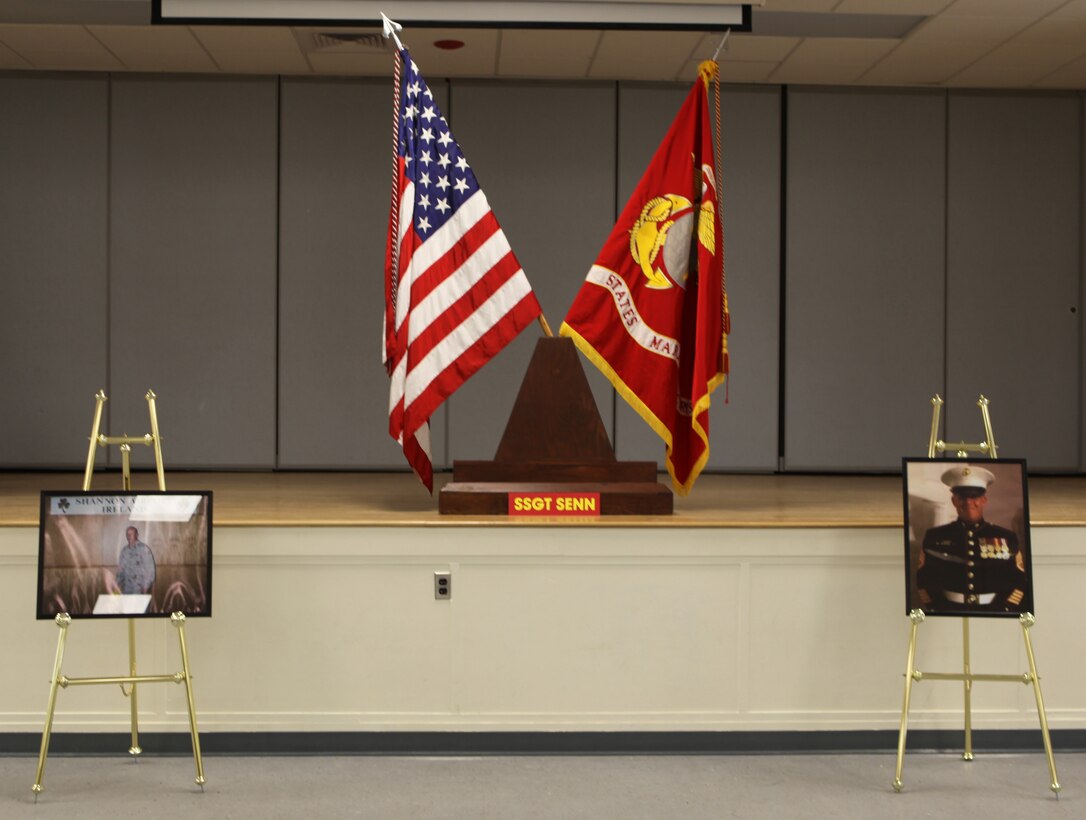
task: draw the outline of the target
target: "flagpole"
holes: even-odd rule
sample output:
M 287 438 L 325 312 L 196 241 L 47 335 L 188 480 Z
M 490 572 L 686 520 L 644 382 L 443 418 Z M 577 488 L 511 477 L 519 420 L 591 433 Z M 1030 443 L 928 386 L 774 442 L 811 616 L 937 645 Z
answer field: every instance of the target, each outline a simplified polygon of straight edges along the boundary
M 544 315 L 541 311 L 538 317 L 538 321 L 546 337 L 553 337 L 553 333 Z
M 722 329 L 724 336 L 724 354 L 727 361 L 727 337 L 730 331 L 730 319 L 726 288 L 726 274 L 724 261 L 723 232 L 724 209 L 723 204 L 723 181 L 721 117 L 720 72 L 717 57 L 726 44 L 731 29 L 727 29 L 711 61 L 713 66 L 712 75 L 715 106 L 715 120 L 713 134 L 714 161 L 716 170 L 716 192 L 721 234 L 721 245 L 720 252 Z
M 727 51 L 726 46 L 727 41 L 731 32 L 730 28 L 726 29 L 724 34 L 711 59 L 713 62 L 717 62 L 720 54 L 722 50 L 726 52 Z
M 392 306 L 392 317 L 386 316 L 386 327 L 395 315 L 400 273 L 399 266 L 399 193 L 398 186 L 399 178 L 398 155 L 400 121 L 399 116 L 401 87 L 400 82 L 401 78 L 400 57 L 397 53 L 394 57 L 394 84 L 392 130 L 392 195 L 390 207 L 390 234 L 393 238 L 391 243 L 390 284 L 388 298 Z M 402 52 L 402 44 L 394 32 L 402 27 L 382 13 L 384 25 L 384 36 L 393 38 Z M 384 344 L 383 352 L 387 355 Z

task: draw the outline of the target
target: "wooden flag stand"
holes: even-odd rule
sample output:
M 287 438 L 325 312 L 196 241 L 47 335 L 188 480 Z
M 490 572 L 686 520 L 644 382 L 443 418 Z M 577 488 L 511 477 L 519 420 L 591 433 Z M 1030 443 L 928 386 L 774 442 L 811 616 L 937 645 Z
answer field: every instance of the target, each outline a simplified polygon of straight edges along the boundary
M 900 723 L 895 774 L 892 786 L 897 793 L 903 790 L 902 774 L 907 731 L 908 713 L 913 683 L 925 680 L 958 680 L 964 683 L 964 751 L 962 757 L 965 761 L 973 761 L 971 713 L 971 694 L 973 681 L 991 681 L 1014 682 L 1033 686 L 1045 751 L 1051 778 L 1050 787 L 1058 799 L 1061 787 L 1058 780 L 1042 693 L 1029 631 L 1035 623 L 1034 614 L 1026 612 L 1019 617 L 1030 671 L 1020 674 L 975 674 L 970 669 L 969 617 L 962 617 L 963 657 L 963 671 L 959 673 L 942 673 L 922 672 L 914 666 L 919 625 L 925 620 L 925 613 L 920 609 L 913 609 L 909 615 L 911 625 L 905 676 L 904 700 Z M 997 451 L 988 410 L 988 400 L 982 394 L 977 403 L 981 410 L 986 436 L 984 441 L 974 444 L 959 442 L 950 444 L 937 439 L 940 411 L 944 400 L 937 395 L 932 399 L 933 411 L 928 457 L 951 450 L 960 458 L 965 458 L 968 452 L 987 453 L 990 458 L 997 458 Z
M 573 342 L 565 337 L 544 337 L 539 339 L 493 461 L 454 461 L 453 480 L 442 489 L 439 496 L 440 514 L 477 515 L 507 515 L 509 493 L 599 493 L 602 515 L 670 515 L 673 511 L 672 491 L 657 482 L 656 462 L 621 462 L 616 459 Z
M 135 619 L 128 618 L 129 671 L 127 675 L 106 677 L 69 678 L 61 672 L 67 634 L 72 618 L 68 613 L 59 613 L 54 620 L 60 629 L 35 782 L 32 788 L 35 798 L 43 791 L 43 778 L 55 712 L 58 689 L 76 685 L 119 684 L 123 695 L 130 700 L 131 743 L 129 753 L 135 761 L 142 752 L 139 742 L 138 725 L 137 684 L 171 682 L 185 685 L 196 774 L 195 782 L 203 790 L 205 782 L 184 627 L 186 616 L 181 612 L 173 612 L 169 618 L 178 631 L 183 671 L 158 675 L 138 675 L 136 668 Z M 107 399 L 103 389 L 96 394 L 96 406 L 83 485 L 84 492 L 90 490 L 97 446 L 119 445 L 122 455 L 122 486 L 125 491 L 131 490 L 130 452 L 132 443 L 152 446 L 154 450 L 159 490 L 166 490 L 154 394 L 150 389 L 145 396 L 148 403 L 151 433 L 138 437 L 101 435 L 99 431 L 104 403 Z

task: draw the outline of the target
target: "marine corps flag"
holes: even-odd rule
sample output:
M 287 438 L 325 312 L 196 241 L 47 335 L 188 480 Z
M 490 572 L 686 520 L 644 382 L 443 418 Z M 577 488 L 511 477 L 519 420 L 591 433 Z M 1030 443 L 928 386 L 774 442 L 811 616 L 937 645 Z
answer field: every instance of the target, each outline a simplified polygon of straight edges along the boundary
M 708 84 L 718 76 L 715 62 L 704 62 L 699 68 L 699 76 L 577 295 L 561 329 L 601 371 L 666 444 L 668 469 L 676 492 L 686 495 L 709 458 L 709 394 L 724 381 L 729 368 L 726 339 L 728 321 L 723 276 L 723 249 L 718 177 L 708 105 Z

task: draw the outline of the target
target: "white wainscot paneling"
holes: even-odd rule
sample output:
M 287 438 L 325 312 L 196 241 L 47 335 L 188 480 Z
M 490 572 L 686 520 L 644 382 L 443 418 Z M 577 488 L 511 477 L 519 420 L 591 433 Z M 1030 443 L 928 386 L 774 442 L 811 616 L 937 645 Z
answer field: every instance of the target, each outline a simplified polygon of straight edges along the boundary
M 896 729 L 900 713 L 909 624 L 904 612 L 901 531 L 894 529 L 715 529 L 644 527 L 446 526 L 409 528 L 216 528 L 213 618 L 190 619 L 186 627 L 201 731 L 517 730 L 795 730 Z M 1052 728 L 1086 727 L 1086 694 L 1080 684 L 1086 664 L 1078 621 L 1078 596 L 1086 581 L 1086 541 L 1077 529 L 1051 527 L 1033 532 L 1037 625 L 1032 631 Z M 37 532 L 32 528 L 0 528 L 0 614 L 7 626 L 0 732 L 40 732 L 58 628 L 33 620 Z M 70 629 L 64 672 L 71 676 L 122 674 L 128 662 L 124 623 L 76 621 Z M 115 687 L 79 687 L 59 693 L 56 731 L 126 731 L 129 705 Z M 1017 621 L 971 619 L 972 657 L 975 672 L 1022 673 L 1028 668 Z M 1038 720 L 1029 686 L 980 682 L 974 688 L 974 727 L 1035 729 Z M 962 685 L 925 680 L 914 687 L 911 728 L 960 728 Z M 920 628 L 917 665 L 925 671 L 955 671 L 961 667 L 961 620 L 930 617 Z M 141 727 L 146 731 L 187 731 L 183 687 L 166 684 L 141 688 Z M 174 672 L 180 667 L 176 629 L 164 620 L 138 623 L 140 672 Z M 435 570 L 452 571 L 452 601 L 433 599 Z
M 736 695 L 739 567 L 704 562 L 676 563 L 660 560 L 629 563 L 462 565 L 453 606 L 459 644 L 457 676 L 464 712 L 519 722 L 547 723 L 610 724 L 676 720 L 676 705 L 695 712 L 733 711 Z

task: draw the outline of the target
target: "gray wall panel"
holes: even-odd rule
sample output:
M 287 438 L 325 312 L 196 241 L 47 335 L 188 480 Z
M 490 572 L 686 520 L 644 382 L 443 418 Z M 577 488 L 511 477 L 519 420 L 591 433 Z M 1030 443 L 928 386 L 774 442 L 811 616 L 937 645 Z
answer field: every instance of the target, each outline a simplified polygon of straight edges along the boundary
M 96 391 L 106 386 L 106 303 L 107 114 L 108 82 L 105 76 L 32 76 L 0 75 L 0 379 L 6 399 L 0 403 L 0 467 L 81 467 L 85 462 Z
M 780 89 L 734 87 L 722 89 L 722 144 L 725 271 L 734 327 L 728 346 L 732 359 L 732 385 L 720 387 L 713 395 L 710 416 L 710 458 L 705 470 L 775 470 L 778 461 L 779 261 L 780 163 Z M 689 90 L 689 86 L 628 86 L 621 87 L 619 109 L 619 211 L 631 195 Z M 620 397 L 616 401 L 616 452 L 622 460 L 656 460 L 663 470 L 665 451 L 663 442 Z
M 124 76 L 112 80 L 111 342 L 112 432 L 143 433 L 148 428 L 142 395 L 149 386 L 160 396 L 159 411 L 166 467 L 274 467 L 275 459 L 277 81 L 273 79 L 163 79 Z M 146 452 L 137 452 L 142 463 L 149 461 Z
M 513 84 L 456 82 L 452 89 L 450 120 L 455 134 L 543 307 L 543 311 L 555 333 L 613 223 L 615 94 L 613 85 Z M 533 325 L 471 379 L 448 403 L 450 458 L 489 459 L 494 456 L 526 368 L 541 331 Z M 584 365 L 604 423 L 610 434 L 613 397 L 610 386 L 592 366 Z
M 1001 455 L 1028 458 L 1031 469 L 1077 469 L 1079 462 L 1081 376 L 1080 361 L 1080 200 L 1082 144 L 1080 102 L 1077 95 L 997 94 L 951 92 L 949 114 L 947 378 L 947 438 L 977 441 L 984 437 L 976 404 L 979 393 L 989 397 L 995 438 Z
M 158 392 L 167 468 L 408 468 L 387 431 L 387 378 L 379 361 L 384 241 L 390 180 L 390 86 L 380 79 L 287 79 L 257 78 L 3 74 L 0 78 L 0 378 L 13 399 L 1 408 L 0 468 L 81 467 L 96 389 L 104 386 L 111 398 L 103 427 L 109 434 L 146 432 L 145 390 Z M 978 393 L 988 394 L 1001 453 L 1025 456 L 1038 471 L 1082 471 L 1086 461 L 1086 341 L 1081 326 L 1086 267 L 1080 248 L 1086 235 L 1084 107 L 1083 93 L 733 87 L 724 88 L 725 254 L 733 313 L 731 404 L 714 394 L 710 470 L 775 470 L 779 406 L 784 408 L 785 470 L 897 470 L 901 454 L 921 452 L 927 439 L 930 395 L 944 394 L 947 438 L 979 439 Z M 686 92 L 687 85 L 457 81 L 430 79 L 555 329 Z M 434 418 L 435 464 L 493 455 L 539 332 L 533 327 L 465 386 Z M 595 369 L 582 360 L 620 458 L 662 460 L 663 446 Z M 787 230 L 785 373 L 778 374 L 780 232 Z M 787 98 L 787 164 L 780 168 L 780 94 Z M 785 221 L 780 220 L 781 171 L 787 176 Z M 150 464 L 149 450 L 137 448 L 136 465 Z
M 904 91 L 788 90 L 787 155 L 785 397 L 785 468 L 791 470 L 898 470 L 902 455 L 925 451 L 930 424 L 928 400 L 943 386 L 945 96 L 942 92 Z
M 388 81 L 287 80 L 282 83 L 280 177 L 279 467 L 409 469 L 399 446 L 388 434 L 388 377 L 381 361 L 384 261 L 391 180 L 391 92 Z M 434 467 L 443 466 L 445 409 L 441 408 L 432 419 Z M 446 98 L 446 85 L 437 81 L 431 86 L 440 105 Z

